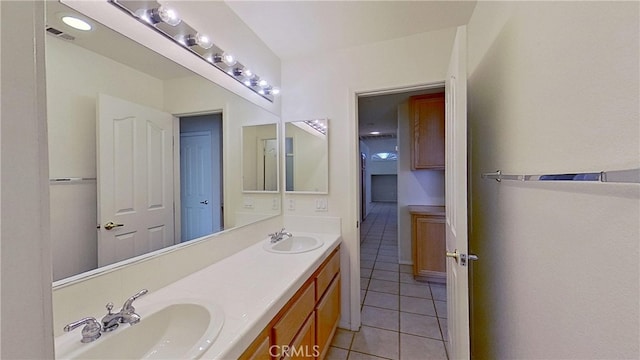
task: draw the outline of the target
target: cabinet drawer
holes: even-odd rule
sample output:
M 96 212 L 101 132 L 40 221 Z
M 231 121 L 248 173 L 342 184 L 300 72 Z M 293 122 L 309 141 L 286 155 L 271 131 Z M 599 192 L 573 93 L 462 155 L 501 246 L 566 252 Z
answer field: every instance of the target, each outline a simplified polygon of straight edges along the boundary
M 309 283 L 302 294 L 273 327 L 272 335 L 274 344 L 279 345 L 289 345 L 298 331 L 302 326 L 309 315 L 313 311 L 315 302 L 313 283 Z
M 340 316 L 340 278 L 338 275 L 331 284 L 318 304 L 316 308 L 316 322 L 317 324 L 316 337 L 321 359 L 326 355 L 326 350 L 327 352 Z
M 320 299 L 331 282 L 340 269 L 340 260 L 339 251 L 335 251 L 331 256 L 327 263 L 323 267 L 318 274 L 316 278 L 316 300 Z

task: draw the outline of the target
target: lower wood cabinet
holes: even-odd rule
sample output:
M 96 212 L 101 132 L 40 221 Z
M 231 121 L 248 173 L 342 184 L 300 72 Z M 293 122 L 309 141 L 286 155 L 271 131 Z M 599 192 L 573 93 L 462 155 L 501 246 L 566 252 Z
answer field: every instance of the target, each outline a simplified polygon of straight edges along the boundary
M 412 238 L 413 270 L 413 275 L 417 280 L 437 282 L 446 282 L 446 245 L 445 220 L 444 207 L 438 206 L 410 206 L 412 229 L 411 234 Z
M 340 264 L 339 247 L 328 258 L 301 287 L 246 350 L 239 359 L 324 359 L 327 353 L 338 324 L 340 313 Z

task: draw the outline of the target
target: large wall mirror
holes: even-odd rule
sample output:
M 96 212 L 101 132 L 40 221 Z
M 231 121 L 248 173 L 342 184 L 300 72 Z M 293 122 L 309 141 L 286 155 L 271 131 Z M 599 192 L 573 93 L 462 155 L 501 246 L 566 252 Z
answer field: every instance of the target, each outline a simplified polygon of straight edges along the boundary
M 328 194 L 328 140 L 329 128 L 327 119 L 314 119 L 316 120 L 297 121 L 285 123 L 285 178 L 286 192 L 313 193 Z
M 46 68 L 51 210 L 51 229 L 54 280 L 61 284 L 107 267 L 119 266 L 130 259 L 202 239 L 208 235 L 280 214 L 277 185 L 248 207 L 243 193 L 241 161 L 243 128 L 255 125 L 277 127 L 279 117 L 77 12 L 55 1 L 47 1 Z M 62 22 L 62 17 L 72 15 L 90 22 L 92 28 L 87 31 L 75 30 Z
M 246 192 L 278 192 L 279 155 L 279 148 L 277 124 L 266 124 L 262 125 L 244 126 L 242 134 L 242 146 L 243 190 Z

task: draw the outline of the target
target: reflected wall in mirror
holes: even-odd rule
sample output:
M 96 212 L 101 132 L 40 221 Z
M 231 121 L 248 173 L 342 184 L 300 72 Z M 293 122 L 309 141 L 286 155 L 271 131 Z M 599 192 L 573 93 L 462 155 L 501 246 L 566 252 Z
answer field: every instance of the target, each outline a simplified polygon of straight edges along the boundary
M 280 122 L 277 116 L 238 96 L 57 2 L 47 2 L 46 70 L 52 248 L 54 281 L 95 270 L 99 267 L 124 261 L 220 231 L 280 214 L 278 194 L 255 195 L 251 209 L 244 206 L 240 161 L 242 126 Z M 74 15 L 91 23 L 93 30 L 84 32 L 67 27 L 60 19 L 65 15 Z
M 319 119 L 317 120 L 297 121 L 285 123 L 285 176 L 286 192 L 328 193 L 328 119 Z
M 278 192 L 279 166 L 279 148 L 277 124 L 266 124 L 262 125 L 244 126 L 242 130 L 242 144 L 243 190 L 246 192 Z

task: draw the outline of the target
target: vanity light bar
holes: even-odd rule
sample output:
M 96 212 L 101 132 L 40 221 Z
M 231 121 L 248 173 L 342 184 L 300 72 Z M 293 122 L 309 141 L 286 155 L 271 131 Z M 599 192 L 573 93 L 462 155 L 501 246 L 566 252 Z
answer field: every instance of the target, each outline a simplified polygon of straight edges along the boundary
M 112 4 L 144 24 L 158 32 L 188 51 L 202 59 L 234 79 L 262 97 L 272 102 L 274 101 L 274 95 L 279 94 L 280 90 L 259 77 L 246 66 L 236 60 L 234 56 L 215 45 L 208 36 L 197 31 L 180 18 L 176 11 L 154 1 L 107 0 Z
M 303 122 L 317 131 L 324 135 L 326 135 L 327 130 L 327 126 L 324 120 L 306 120 Z

